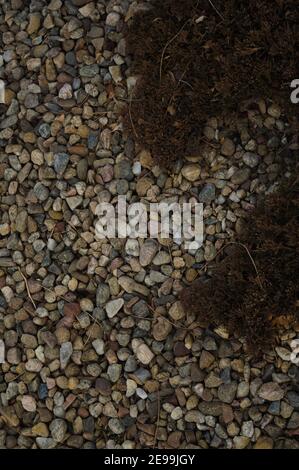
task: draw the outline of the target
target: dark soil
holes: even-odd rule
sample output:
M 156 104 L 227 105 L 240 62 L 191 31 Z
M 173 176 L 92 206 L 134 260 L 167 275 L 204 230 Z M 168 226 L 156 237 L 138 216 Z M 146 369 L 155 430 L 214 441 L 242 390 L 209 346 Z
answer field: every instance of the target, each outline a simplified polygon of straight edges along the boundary
M 276 332 L 273 319 L 284 315 L 296 317 L 298 310 L 296 304 L 298 298 L 299 256 L 299 177 L 284 184 L 278 192 L 267 197 L 250 217 L 243 232 L 235 243 L 230 243 L 222 253 L 228 255 L 221 261 L 215 265 L 210 278 L 201 278 L 182 291 L 181 299 L 185 309 L 196 313 L 200 319 L 216 325 L 224 325 L 233 333 L 235 332 L 246 338 L 250 351 L 256 353 L 267 350 L 273 344 Z
M 298 0 L 212 0 L 151 0 L 151 7 L 136 14 L 129 26 L 127 36 L 128 49 L 133 61 L 132 72 L 139 77 L 130 101 L 125 119 L 126 127 L 140 144 L 150 150 L 155 161 L 161 165 L 168 167 L 178 159 L 198 152 L 203 126 L 209 117 L 237 113 L 241 103 L 251 99 L 265 98 L 272 99 L 281 105 L 290 121 L 299 109 L 290 100 L 291 89 L 290 84 L 293 79 L 299 77 L 299 15 Z

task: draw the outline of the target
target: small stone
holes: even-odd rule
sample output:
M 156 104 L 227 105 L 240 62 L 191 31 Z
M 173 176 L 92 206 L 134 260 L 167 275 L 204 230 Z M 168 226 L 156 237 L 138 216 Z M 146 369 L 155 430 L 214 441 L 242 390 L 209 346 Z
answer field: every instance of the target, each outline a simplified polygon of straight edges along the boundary
M 117 418 L 111 418 L 108 422 L 108 426 L 111 431 L 115 434 L 117 435 L 122 434 L 125 430 L 124 426 L 121 421 Z
M 38 395 L 40 400 L 43 400 L 47 398 L 48 394 L 48 389 L 46 384 L 40 384 L 38 391 Z
M 44 163 L 44 159 L 43 154 L 40 150 L 36 149 L 32 151 L 31 155 L 31 159 L 33 163 L 40 166 L 41 165 Z
M 92 344 L 95 350 L 98 355 L 102 355 L 104 354 L 105 344 L 103 340 L 101 339 L 97 339 L 93 341 Z
M 74 210 L 82 204 L 83 198 L 80 196 L 70 196 L 72 197 L 67 197 L 66 200 L 68 205 L 72 211 Z
M 215 360 L 215 357 L 209 352 L 205 350 L 203 350 L 200 357 L 200 369 L 204 369 L 208 368 L 212 365 Z
M 166 252 L 161 250 L 157 253 L 152 261 L 154 265 L 159 266 L 164 265 L 162 264 L 167 264 L 171 262 L 171 258 L 169 254 L 169 253 Z
M 59 91 L 59 98 L 63 99 L 64 100 L 71 99 L 72 97 L 72 88 L 70 84 L 66 83 L 61 87 L 61 89 Z
M 159 316 L 153 327 L 153 337 L 154 337 L 156 341 L 162 341 L 166 339 L 169 335 L 172 329 L 172 327 L 171 323 L 164 318 Z
M 245 164 L 251 168 L 255 168 L 260 163 L 260 159 L 259 155 L 250 152 L 246 152 L 243 156 L 243 160 Z
M 243 449 L 247 447 L 250 442 L 250 440 L 248 437 L 242 436 L 235 436 L 233 439 L 234 447 L 237 449 Z
M 183 307 L 180 301 L 178 301 L 174 303 L 169 310 L 169 314 L 172 319 L 176 321 L 181 319 L 184 318 L 185 314 Z
M 287 349 L 282 347 L 276 347 L 275 350 L 280 358 L 285 361 L 289 361 L 290 359 L 291 352 Z
M 253 437 L 254 433 L 254 426 L 253 421 L 244 421 L 242 424 L 241 431 L 243 436 L 247 437 L 251 439 Z
M 38 359 L 34 357 L 35 358 L 30 359 L 26 362 L 25 367 L 28 372 L 38 372 L 42 369 L 43 365 Z
M 214 332 L 222 338 L 224 339 L 228 339 L 229 337 L 229 333 L 227 329 L 223 326 L 219 326 L 214 329 Z M 221 345 L 225 344 L 226 343 L 222 342 Z
M 237 397 L 240 398 L 245 398 L 249 393 L 249 383 L 244 381 L 239 383 L 237 391 Z
M 57 174 L 61 176 L 63 174 L 67 167 L 69 160 L 69 155 L 63 152 L 61 152 L 54 155 L 54 169 Z
M 106 24 L 111 27 L 113 27 L 117 26 L 118 22 L 120 21 L 120 17 L 119 13 L 115 12 L 112 12 L 108 14 L 106 18 Z
M 193 423 L 200 424 L 204 423 L 205 419 L 204 415 L 198 411 L 196 410 L 190 410 L 192 411 L 188 411 L 185 416 L 185 421 L 188 423 Z
M 157 242 L 151 239 L 147 239 L 142 245 L 140 249 L 139 261 L 141 266 L 144 267 L 148 266 L 150 264 L 158 250 L 158 246 Z
M 36 410 L 36 403 L 35 398 L 29 395 L 24 395 L 22 398 L 22 405 L 25 410 L 31 412 L 35 412 Z
M 127 379 L 126 383 L 127 391 L 126 390 L 126 395 L 128 398 L 134 395 L 136 391 L 137 387 L 137 385 L 135 381 L 131 379 Z
M 7 223 L 3 223 L 5 224 L 0 224 L 0 234 L 1 236 L 5 236 L 9 234 L 10 232 L 10 225 Z
M 149 296 L 149 289 L 143 285 L 138 283 L 131 278 L 127 276 L 121 276 L 118 281 L 120 286 L 127 292 L 129 293 L 133 293 L 135 292 L 145 296 Z
M 211 372 L 205 379 L 205 386 L 208 388 L 215 388 L 219 387 L 220 384 L 222 384 L 222 379 L 217 375 L 213 372 Z
M 153 166 L 154 164 L 153 159 L 149 151 L 147 150 L 143 150 L 139 153 L 138 157 L 142 167 L 146 168 L 150 170 Z
M 3 340 L 1 338 L 0 341 L 0 364 L 4 363 L 5 361 L 5 344 Z
M 124 159 L 118 162 L 115 164 L 114 169 L 115 178 L 118 179 L 124 179 L 129 181 L 133 181 L 132 164 L 128 159 Z
M 54 419 L 51 423 L 49 427 L 51 434 L 52 437 L 55 442 L 59 443 L 63 441 L 66 435 L 67 430 L 67 426 L 66 422 L 62 419 Z
M 263 399 L 265 400 L 272 401 L 276 401 L 281 400 L 284 396 L 284 392 L 278 384 L 274 382 L 269 382 L 264 384 L 259 388 L 258 392 L 258 396 Z
M 38 182 L 34 187 L 34 193 L 39 201 L 43 202 L 47 200 L 49 196 L 49 192 L 48 188 L 44 186 L 41 182 Z
M 241 185 L 242 184 L 248 180 L 250 176 L 250 170 L 246 168 L 242 169 L 240 169 L 235 172 L 232 177 L 231 180 L 233 184 Z
M 29 109 L 31 109 L 37 107 L 39 103 L 39 99 L 37 94 L 29 93 L 28 93 L 24 101 L 24 106 Z
M 223 413 L 223 405 L 221 402 L 217 402 L 213 401 L 215 402 L 203 402 L 199 403 L 198 408 L 204 415 L 219 416 Z
M 27 27 L 27 32 L 30 36 L 31 35 L 35 33 L 39 30 L 41 23 L 41 17 L 39 13 L 34 13 L 29 15 L 29 23 Z
M 281 110 L 280 107 L 274 104 L 272 104 L 268 109 L 268 114 L 272 117 L 276 119 L 279 119 L 281 114 Z
M 291 412 L 291 414 L 289 410 L 288 409 L 288 413 L 284 413 L 288 415 L 288 418 L 290 414 L 291 416 L 291 418 L 288 423 L 287 428 L 290 429 L 298 429 L 299 427 L 299 414 L 298 412 Z M 293 411 L 293 409 L 291 406 L 292 410 Z M 281 414 L 282 416 L 282 413 Z
M 180 407 L 176 407 L 172 410 L 171 414 L 171 418 L 176 421 L 179 419 L 181 419 L 183 416 L 183 412 L 181 408 Z
M 289 391 L 287 394 L 287 398 L 289 403 L 293 408 L 298 409 L 299 409 L 299 393 L 297 393 L 294 391 Z
M 231 382 L 233 383 L 221 384 L 218 390 L 218 395 L 219 399 L 225 403 L 230 404 L 234 400 L 237 390 L 237 383 Z
M 11 364 L 18 365 L 21 361 L 21 351 L 17 348 L 14 347 L 7 350 L 7 354 L 6 358 L 8 363 Z
M 50 438 L 41 437 L 37 437 L 36 440 L 36 442 L 39 448 L 42 449 L 51 449 L 55 448 L 57 443 L 56 443 L 54 439 Z
M 121 67 L 117 65 L 113 66 L 111 66 L 109 67 L 109 71 L 115 83 L 117 83 L 121 82 L 123 78 L 122 75 L 121 71 Z
M 113 318 L 119 311 L 123 306 L 124 304 L 124 300 L 121 298 L 113 300 L 112 300 L 107 303 L 105 308 L 108 316 L 109 318 Z
M 89 2 L 91 3 L 88 3 L 79 9 L 80 14 L 85 17 L 89 17 L 94 13 L 95 9 L 96 8 L 94 3 L 93 2 Z
M 38 129 L 40 136 L 46 139 L 51 136 L 51 128 L 49 124 L 47 123 L 42 123 L 39 127 Z
M 11 287 L 7 286 L 4 286 L 1 290 L 2 293 L 8 305 L 10 303 L 14 296 L 14 293 Z
M 33 59 L 28 59 L 26 64 L 28 71 L 29 69 L 31 73 L 32 72 L 39 70 L 41 65 L 41 59 L 36 58 L 36 59 L 31 58 Z
M 126 253 L 130 256 L 135 256 L 135 257 L 139 256 L 139 244 L 137 240 L 135 239 L 128 239 L 125 246 Z
M 17 216 L 15 228 L 17 232 L 21 233 L 25 232 L 25 231 L 27 227 L 27 222 L 28 216 L 26 211 L 21 211 Z
M 132 168 L 132 171 L 135 176 L 139 176 L 140 175 L 142 170 L 141 163 L 139 161 L 135 161 Z
M 119 364 L 112 364 L 108 366 L 107 372 L 108 376 L 112 383 L 116 383 L 119 379 L 121 374 L 122 368 L 123 367 Z
M 108 285 L 103 283 L 102 283 L 98 285 L 98 286 L 96 294 L 96 305 L 98 306 L 102 306 L 109 300 L 110 296 L 110 290 Z
M 95 387 L 96 389 L 101 395 L 106 396 L 110 396 L 111 394 L 111 382 L 104 378 L 99 378 L 96 380 Z
M 98 64 L 95 64 L 91 65 L 86 65 L 81 67 L 79 71 L 79 74 L 83 77 L 92 78 L 99 74 L 99 66 Z
M 184 178 L 191 182 L 198 180 L 201 172 L 200 166 L 197 164 L 188 164 L 190 165 L 185 165 L 182 169 L 182 174 Z
M 68 363 L 73 351 L 72 343 L 68 341 L 63 343 L 62 342 L 60 349 L 60 367 L 61 369 L 65 369 L 65 368 Z
M 38 423 L 32 427 L 32 433 L 34 436 L 38 436 L 47 438 L 49 434 L 48 428 L 47 427 L 45 423 L 40 422 Z
M 270 437 L 264 436 L 260 436 L 254 446 L 254 449 L 273 449 L 273 441 Z
M 138 345 L 135 351 L 136 356 L 137 358 L 142 364 L 147 365 L 151 362 L 154 357 L 154 355 L 150 349 L 145 343 L 142 343 Z
M 216 193 L 216 189 L 214 184 L 209 183 L 205 185 L 200 192 L 198 198 L 199 202 L 203 203 L 204 204 L 211 204 L 211 202 L 215 199 Z
M 182 357 L 189 354 L 190 350 L 186 348 L 186 347 L 184 343 L 185 342 L 179 341 L 175 343 L 173 349 L 174 355 L 177 357 Z
M 235 146 L 234 142 L 230 139 L 229 138 L 225 138 L 223 142 L 221 147 L 221 151 L 222 155 L 229 157 L 235 154 Z
M 138 196 L 142 197 L 147 195 L 147 193 L 150 189 L 152 187 L 153 183 L 151 179 L 146 177 L 141 177 L 143 178 L 139 178 L 136 184 L 136 191 L 138 195 Z

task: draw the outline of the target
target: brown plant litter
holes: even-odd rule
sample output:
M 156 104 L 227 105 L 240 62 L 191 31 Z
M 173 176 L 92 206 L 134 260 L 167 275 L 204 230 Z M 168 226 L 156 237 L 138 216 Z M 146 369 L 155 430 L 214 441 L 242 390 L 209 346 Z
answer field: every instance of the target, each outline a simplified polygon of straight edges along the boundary
M 147 9 L 143 8 L 128 21 L 127 42 L 132 59 L 132 73 L 139 78 L 133 91 L 129 109 L 124 119 L 126 127 L 138 143 L 150 150 L 156 163 L 169 167 L 178 159 L 197 154 L 204 124 L 209 117 L 237 113 L 242 102 L 259 98 L 272 99 L 281 105 L 287 117 L 291 120 L 296 113 L 296 106 L 290 102 L 291 81 L 299 75 L 299 12 L 297 0 L 216 0 L 212 2 L 206 0 L 151 0 Z
M 267 350 L 274 342 L 276 330 L 273 320 L 283 315 L 296 317 L 298 310 L 297 300 L 298 295 L 299 255 L 299 189 L 298 178 L 294 178 L 282 186 L 279 191 L 267 197 L 250 217 L 243 232 L 235 244 L 229 244 L 225 250 L 227 256 L 214 265 L 211 269 L 211 277 L 201 277 L 190 286 L 182 291 L 181 298 L 185 310 L 195 312 L 201 320 L 209 320 L 213 324 L 226 326 L 232 333 L 236 333 L 246 338 L 250 351 L 256 353 Z

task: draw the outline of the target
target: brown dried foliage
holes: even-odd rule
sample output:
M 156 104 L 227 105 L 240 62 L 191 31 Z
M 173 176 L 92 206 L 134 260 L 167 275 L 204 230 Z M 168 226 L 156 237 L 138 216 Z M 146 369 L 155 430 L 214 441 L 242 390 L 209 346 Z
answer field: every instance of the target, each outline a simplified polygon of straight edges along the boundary
M 189 287 L 184 289 L 181 294 L 181 300 L 186 311 L 195 312 L 199 318 L 215 325 L 225 325 L 230 331 L 245 337 L 250 351 L 256 353 L 267 350 L 274 342 L 276 331 L 273 320 L 283 315 L 296 317 L 298 310 L 296 303 L 298 299 L 299 253 L 299 178 L 294 179 L 284 184 L 279 191 L 266 198 L 250 217 L 243 232 L 235 243 L 227 246 L 226 251 L 227 256 L 221 261 L 215 265 L 210 278 L 199 278 Z
M 209 117 L 236 112 L 241 102 L 260 97 L 272 99 L 281 104 L 288 117 L 295 115 L 297 106 L 290 102 L 290 82 L 299 76 L 299 15 L 298 0 L 207 0 L 153 0 L 148 4 L 152 7 L 137 13 L 129 26 L 127 36 L 128 51 L 132 55 L 133 71 L 139 78 L 132 94 L 125 121 L 127 128 L 141 145 L 150 150 L 156 162 L 168 167 L 179 158 L 198 152 L 198 145 L 201 139 L 203 125 Z

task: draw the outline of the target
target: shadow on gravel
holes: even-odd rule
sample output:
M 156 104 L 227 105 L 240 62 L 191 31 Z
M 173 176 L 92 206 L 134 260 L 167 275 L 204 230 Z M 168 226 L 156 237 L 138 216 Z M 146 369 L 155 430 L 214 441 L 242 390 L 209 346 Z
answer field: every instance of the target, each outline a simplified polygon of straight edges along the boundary
M 275 325 L 275 319 L 282 316 L 289 316 L 295 318 L 298 313 L 298 292 L 299 258 L 299 179 L 298 177 L 284 184 L 278 192 L 267 197 L 249 218 L 243 232 L 237 240 L 226 246 L 218 256 L 228 255 L 211 269 L 211 278 L 203 276 L 181 292 L 181 300 L 186 311 L 195 312 L 201 320 L 207 320 L 216 325 L 225 325 L 231 333 L 236 333 L 246 338 L 249 351 L 254 354 L 262 352 L 273 346 L 277 329 Z
M 178 159 L 198 152 L 198 146 L 202 136 L 203 125 L 209 117 L 237 113 L 242 102 L 259 97 L 273 99 L 281 106 L 290 121 L 297 111 L 296 105 L 291 103 L 291 82 L 299 76 L 299 9 L 297 0 L 191 0 L 152 0 L 129 21 L 127 36 L 128 51 L 133 59 L 132 73 L 139 77 L 133 90 L 125 117 L 125 125 L 134 138 L 151 152 L 156 163 L 169 168 Z

